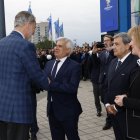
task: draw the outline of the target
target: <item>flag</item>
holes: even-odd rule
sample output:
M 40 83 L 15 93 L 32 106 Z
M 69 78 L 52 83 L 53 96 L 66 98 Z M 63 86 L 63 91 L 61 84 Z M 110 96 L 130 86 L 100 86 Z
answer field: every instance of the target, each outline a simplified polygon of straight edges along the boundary
M 58 38 L 59 36 L 59 19 L 54 22 L 55 30 L 55 38 Z
M 31 13 L 32 13 L 31 6 L 31 1 L 29 4 L 28 12 Z
M 64 23 L 62 23 L 59 28 L 59 35 L 60 37 L 64 37 L 63 24 Z
M 48 25 L 49 31 L 48 29 L 49 35 L 49 40 L 52 40 L 52 19 L 51 14 L 48 19 L 47 19 L 49 23 Z

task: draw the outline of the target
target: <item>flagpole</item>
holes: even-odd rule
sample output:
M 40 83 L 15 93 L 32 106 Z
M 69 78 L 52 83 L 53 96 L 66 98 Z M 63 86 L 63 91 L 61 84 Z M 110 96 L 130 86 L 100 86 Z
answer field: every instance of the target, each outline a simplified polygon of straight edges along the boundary
M 52 24 L 52 15 L 50 13 L 51 21 L 51 45 L 53 49 L 53 37 Z
M 0 39 L 6 36 L 5 22 L 5 15 L 4 4 L 4 0 L 0 0 Z
M 58 30 L 57 28 L 58 32 L 58 36 L 59 38 L 59 33 L 60 35 L 59 30 L 59 17 L 58 19 Z
M 53 34 L 52 32 L 51 43 L 53 49 Z

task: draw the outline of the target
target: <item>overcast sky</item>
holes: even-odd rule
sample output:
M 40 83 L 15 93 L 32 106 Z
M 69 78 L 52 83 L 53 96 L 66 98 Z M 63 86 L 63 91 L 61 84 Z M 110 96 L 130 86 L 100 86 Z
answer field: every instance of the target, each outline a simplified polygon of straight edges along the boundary
M 51 12 L 53 22 L 57 20 L 59 17 L 59 21 L 60 25 L 63 21 L 64 27 L 64 33 L 65 37 L 68 37 L 73 40 L 75 39 L 77 40 L 77 44 L 81 45 L 82 43 L 86 42 L 90 44 L 95 40 L 96 41 L 100 41 L 100 0 L 4 0 L 5 5 L 6 29 L 6 33 L 8 34 L 13 30 L 13 26 L 14 18 L 17 13 L 22 10 L 28 10 L 29 5 L 29 1 L 31 1 L 31 9 L 37 20 L 37 22 L 46 21 L 50 14 Z

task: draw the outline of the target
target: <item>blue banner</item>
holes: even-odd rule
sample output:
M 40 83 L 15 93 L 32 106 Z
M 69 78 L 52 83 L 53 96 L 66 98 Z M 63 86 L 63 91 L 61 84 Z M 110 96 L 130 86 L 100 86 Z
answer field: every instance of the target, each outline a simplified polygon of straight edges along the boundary
M 60 37 L 64 37 L 64 33 L 63 26 L 63 22 L 59 27 L 59 35 Z
M 57 39 L 59 36 L 59 19 L 54 22 L 55 30 L 55 38 Z
M 48 24 L 49 28 L 48 33 L 49 31 L 49 40 L 52 40 L 52 19 L 51 14 L 48 19 L 47 19 L 49 23 Z
M 111 31 L 118 30 L 118 0 L 100 0 L 100 10 L 101 26 L 101 32 L 106 32 Z

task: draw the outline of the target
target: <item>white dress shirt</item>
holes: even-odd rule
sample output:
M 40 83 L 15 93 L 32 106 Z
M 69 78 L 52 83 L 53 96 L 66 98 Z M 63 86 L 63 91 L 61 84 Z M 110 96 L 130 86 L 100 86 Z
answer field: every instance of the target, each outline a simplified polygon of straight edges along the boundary
M 64 57 L 64 58 L 59 59 L 60 61 L 58 64 L 55 76 L 56 76 L 59 70 L 67 58 L 68 57 Z M 55 65 L 56 61 L 55 62 L 52 69 L 51 74 Z M 56 60 L 58 60 L 57 58 Z

